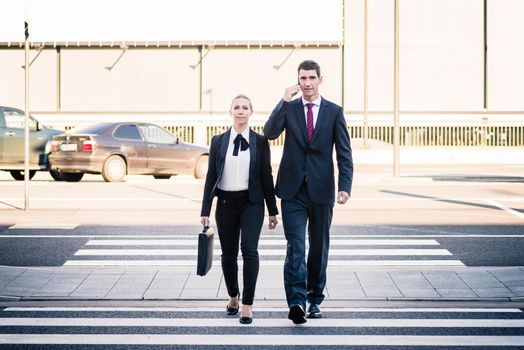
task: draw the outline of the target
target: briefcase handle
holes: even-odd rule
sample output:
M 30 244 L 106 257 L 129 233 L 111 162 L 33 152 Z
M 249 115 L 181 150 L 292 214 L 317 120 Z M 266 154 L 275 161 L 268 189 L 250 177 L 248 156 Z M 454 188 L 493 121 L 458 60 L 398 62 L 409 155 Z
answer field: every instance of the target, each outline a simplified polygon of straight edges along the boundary
M 213 230 L 208 226 L 206 226 L 204 225 L 202 229 L 201 233 L 204 233 L 209 237 L 213 236 L 214 234 Z

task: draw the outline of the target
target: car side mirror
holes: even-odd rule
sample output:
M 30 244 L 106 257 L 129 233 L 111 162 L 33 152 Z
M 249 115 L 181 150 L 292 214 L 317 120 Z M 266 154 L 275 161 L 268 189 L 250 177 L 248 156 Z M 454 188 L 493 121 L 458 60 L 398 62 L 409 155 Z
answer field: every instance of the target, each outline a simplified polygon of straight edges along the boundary
M 33 119 L 30 119 L 29 128 L 30 131 L 35 132 L 41 130 L 41 126 L 39 122 Z

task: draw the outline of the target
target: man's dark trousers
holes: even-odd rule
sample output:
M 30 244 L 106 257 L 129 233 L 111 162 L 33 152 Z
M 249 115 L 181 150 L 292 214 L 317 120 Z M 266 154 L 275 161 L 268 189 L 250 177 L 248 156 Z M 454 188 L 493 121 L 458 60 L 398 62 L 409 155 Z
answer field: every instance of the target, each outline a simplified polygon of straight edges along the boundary
M 264 127 L 264 133 L 268 139 L 274 140 L 285 130 L 286 136 L 275 189 L 277 195 L 281 200 L 283 224 L 287 239 L 288 253 L 284 268 L 284 282 L 289 305 L 298 304 L 305 308 L 306 300 L 314 304 L 320 304 L 324 296 L 322 291 L 326 283 L 326 268 L 328 259 L 329 231 L 336 194 L 333 151 L 335 147 L 338 170 L 338 190 L 351 194 L 353 168 L 350 141 L 343 111 L 341 107 L 322 98 L 312 139 L 308 140 L 303 99 L 296 99 L 289 102 L 282 100 L 276 106 Z M 305 260 L 305 230 L 309 220 L 309 229 L 310 251 L 307 266 Z
M 306 300 L 313 304 L 320 304 L 324 298 L 323 290 L 326 284 L 326 269 L 328 261 L 329 241 L 329 229 L 331 224 L 333 209 L 333 205 L 319 205 L 312 202 L 309 195 L 305 180 L 295 197 L 289 200 L 282 200 L 281 204 L 283 221 L 287 243 L 287 256 L 284 267 L 285 288 L 288 305 L 300 305 L 306 310 Z M 305 237 L 306 225 L 308 225 L 309 251 L 306 264 L 305 258 Z

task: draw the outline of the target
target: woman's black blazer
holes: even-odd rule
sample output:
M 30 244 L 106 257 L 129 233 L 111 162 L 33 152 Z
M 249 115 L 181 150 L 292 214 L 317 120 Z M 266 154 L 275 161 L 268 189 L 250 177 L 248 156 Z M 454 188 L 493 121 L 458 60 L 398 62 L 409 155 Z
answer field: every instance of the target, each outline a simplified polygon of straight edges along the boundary
M 250 161 L 249 182 L 248 189 L 250 202 L 255 203 L 259 202 L 265 199 L 267 208 L 270 216 L 278 215 L 270 158 L 270 151 L 267 139 L 263 136 L 254 132 L 250 128 L 249 141 Z M 217 187 L 221 180 L 230 138 L 231 127 L 229 130 L 212 138 L 211 142 L 208 169 L 205 184 L 202 203 L 201 216 L 209 216 L 211 209 L 213 197 L 216 195 Z

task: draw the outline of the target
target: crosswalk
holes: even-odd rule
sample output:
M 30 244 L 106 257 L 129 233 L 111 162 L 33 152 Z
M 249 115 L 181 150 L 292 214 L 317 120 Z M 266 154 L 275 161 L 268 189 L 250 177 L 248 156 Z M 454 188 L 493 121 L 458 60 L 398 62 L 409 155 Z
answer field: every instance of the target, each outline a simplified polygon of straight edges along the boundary
M 286 319 L 287 309 L 280 307 L 263 307 L 254 309 L 254 322 L 250 325 L 240 325 L 237 317 L 226 317 L 223 308 L 143 307 L 104 307 L 100 306 L 84 307 L 22 307 L 6 307 L 0 311 L 0 348 L 11 348 L 15 345 L 52 345 L 54 349 L 70 349 L 72 345 L 97 345 L 107 349 L 122 347 L 133 349 L 147 345 L 148 349 L 170 345 L 190 349 L 196 346 L 214 349 L 224 346 L 261 349 L 268 348 L 290 349 L 296 346 L 322 348 L 363 346 L 367 349 L 441 349 L 445 347 L 466 347 L 470 349 L 481 349 L 524 348 L 524 313 L 521 309 L 452 308 L 323 308 L 324 319 L 310 320 L 305 324 L 297 326 Z
M 197 240 L 195 235 L 174 235 L 169 237 L 160 238 L 138 237 L 123 237 L 116 239 L 95 238 L 89 239 L 81 249 L 77 250 L 73 257 L 65 262 L 66 266 L 194 266 L 197 254 Z M 345 235 L 332 235 L 330 243 L 330 266 L 465 266 L 460 260 L 455 258 L 449 250 L 442 248 L 437 240 L 424 238 L 390 238 L 367 236 L 363 238 L 358 238 Z M 259 254 L 262 266 L 282 266 L 285 258 L 286 250 L 286 242 L 284 236 L 268 235 L 262 235 L 259 244 Z M 215 238 L 214 264 L 220 264 L 220 248 L 218 238 Z

